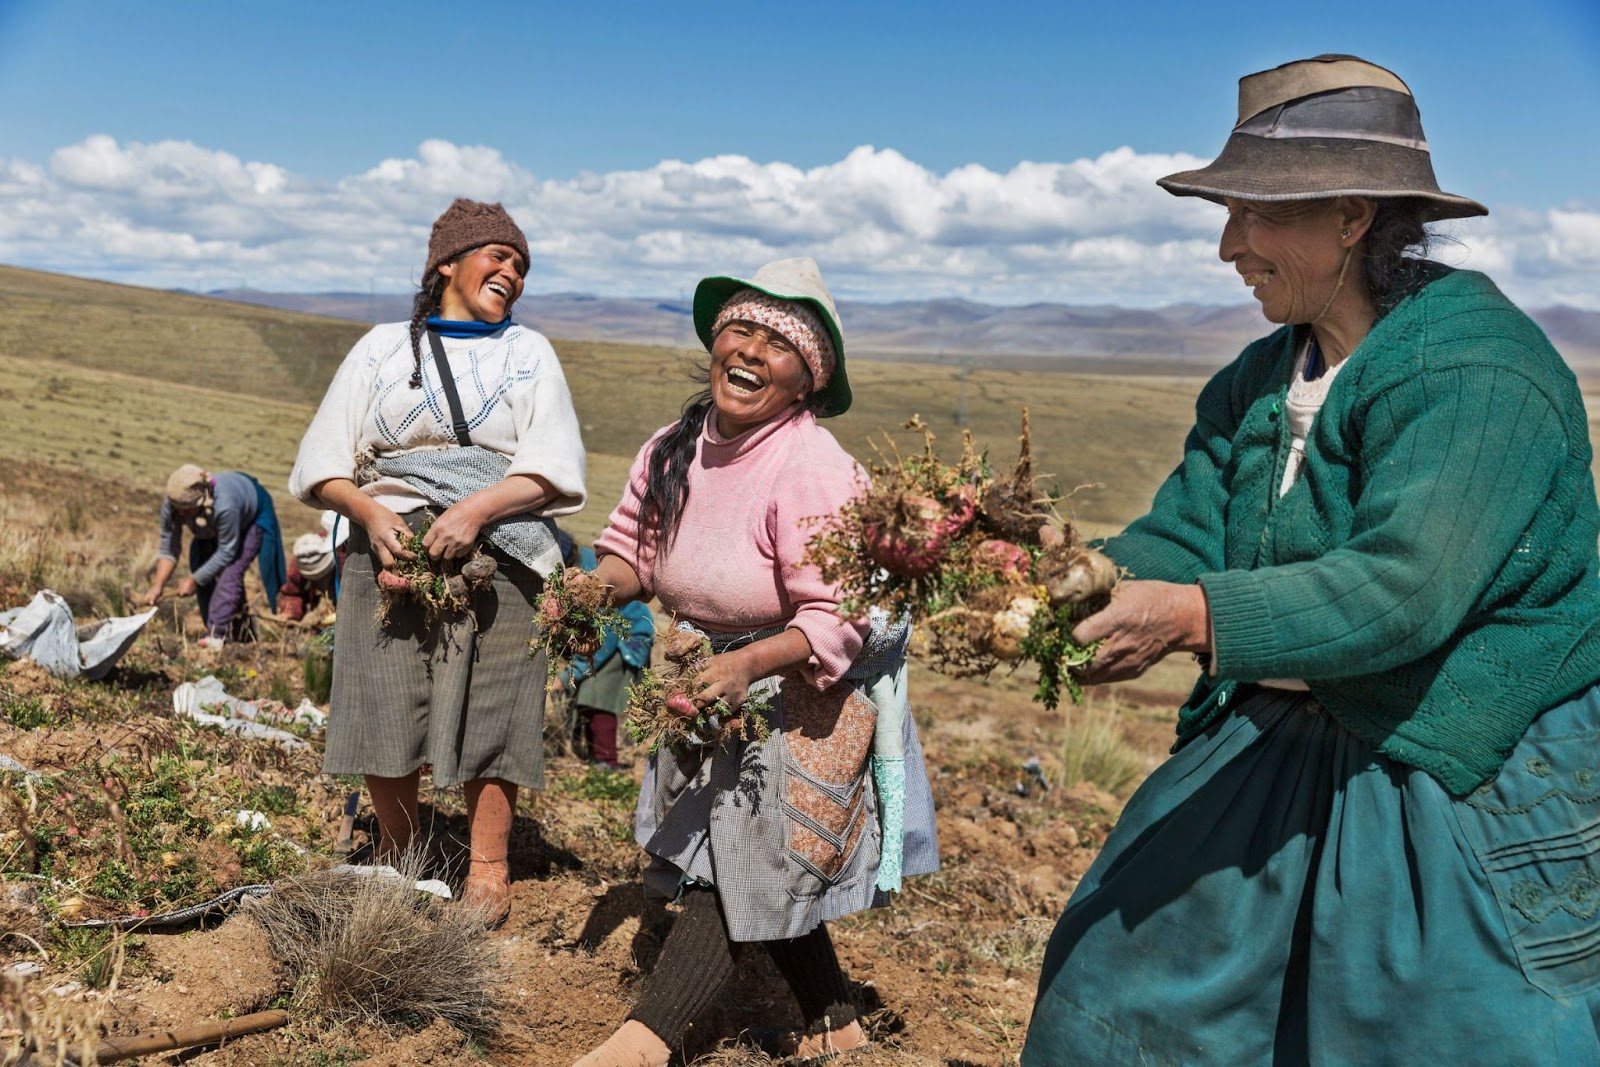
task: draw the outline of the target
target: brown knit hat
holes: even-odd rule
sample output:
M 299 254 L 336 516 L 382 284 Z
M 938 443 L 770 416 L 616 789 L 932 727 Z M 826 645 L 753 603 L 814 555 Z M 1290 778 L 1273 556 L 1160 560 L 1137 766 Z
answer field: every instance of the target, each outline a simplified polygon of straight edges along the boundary
M 422 276 L 424 285 L 431 278 L 439 265 L 464 252 L 489 244 L 504 244 L 516 249 L 523 258 L 525 268 L 530 261 L 529 249 L 525 236 L 500 203 L 486 203 L 458 197 L 434 222 L 429 242 L 427 264 Z

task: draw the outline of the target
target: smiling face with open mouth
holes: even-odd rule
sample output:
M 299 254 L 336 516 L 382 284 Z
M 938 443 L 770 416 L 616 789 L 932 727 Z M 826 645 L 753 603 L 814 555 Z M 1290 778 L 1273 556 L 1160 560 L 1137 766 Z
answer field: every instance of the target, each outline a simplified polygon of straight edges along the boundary
M 1341 225 L 1332 200 L 1295 201 L 1279 203 L 1265 203 L 1228 199 L 1228 215 L 1219 246 L 1219 257 L 1233 265 L 1262 306 L 1264 316 L 1271 322 L 1282 324 L 1309 322 L 1326 306 L 1335 289 L 1345 251 L 1340 238 Z
M 717 430 L 723 437 L 732 438 L 776 416 L 810 393 L 810 373 L 795 346 L 780 334 L 764 326 L 737 319 L 727 324 L 715 337 L 711 348 L 710 386 L 717 417 Z
M 488 244 L 468 251 L 452 261 L 440 264 L 438 271 L 449 280 L 440 302 L 440 315 L 443 319 L 461 321 L 472 320 L 492 323 L 504 320 L 522 293 L 527 266 L 517 249 L 505 244 Z

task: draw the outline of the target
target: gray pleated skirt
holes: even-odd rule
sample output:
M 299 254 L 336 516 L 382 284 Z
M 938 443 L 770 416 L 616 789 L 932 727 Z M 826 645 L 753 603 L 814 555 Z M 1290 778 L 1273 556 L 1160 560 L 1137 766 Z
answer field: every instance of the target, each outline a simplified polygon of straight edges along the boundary
M 537 632 L 535 605 L 543 581 L 528 568 L 489 548 L 498 565 L 491 588 L 473 595 L 471 616 L 430 622 L 415 602 L 397 602 L 385 627 L 376 621 L 381 597 L 374 577 L 379 568 L 365 531 L 358 525 L 351 531 L 349 554 L 341 576 L 334 647 L 334 668 L 323 773 L 401 777 L 430 764 L 435 787 L 446 787 L 481 778 L 500 778 L 524 787 L 544 787 L 543 723 L 547 676 L 544 652 L 530 658 L 527 647 Z M 423 521 L 423 511 L 405 516 L 414 530 Z

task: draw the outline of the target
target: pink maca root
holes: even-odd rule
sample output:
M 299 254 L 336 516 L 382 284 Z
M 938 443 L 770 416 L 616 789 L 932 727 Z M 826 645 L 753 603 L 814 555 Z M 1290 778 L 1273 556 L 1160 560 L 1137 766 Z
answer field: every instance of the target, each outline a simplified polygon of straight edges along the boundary
M 974 513 L 971 501 L 959 497 L 949 506 L 930 496 L 904 494 L 883 509 L 889 513 L 884 519 L 870 519 L 864 524 L 865 550 L 874 563 L 893 574 L 908 577 L 922 577 L 936 569 L 949 546 L 971 523 Z
M 559 622 L 563 616 L 563 610 L 559 598 L 553 594 L 546 594 L 541 601 L 539 608 L 539 615 L 546 624 Z
M 1009 583 L 1018 584 L 1027 582 L 1032 568 L 1032 562 L 1027 550 L 1006 540 L 990 539 L 979 543 L 974 550 L 974 561 L 980 569 L 996 574 Z
M 391 592 L 403 593 L 410 591 L 411 585 L 408 579 L 390 570 L 380 570 L 376 577 L 377 583 L 381 589 Z

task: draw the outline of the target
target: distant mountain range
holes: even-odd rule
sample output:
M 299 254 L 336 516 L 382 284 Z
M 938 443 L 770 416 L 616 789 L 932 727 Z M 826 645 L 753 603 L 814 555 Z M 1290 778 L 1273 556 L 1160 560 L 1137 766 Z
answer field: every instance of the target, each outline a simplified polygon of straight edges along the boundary
M 1148 309 L 1044 303 L 1021 306 L 996 306 L 954 298 L 886 303 L 841 302 L 851 354 L 925 358 L 954 362 L 969 359 L 1044 357 L 1191 364 L 1197 367 L 1220 365 L 1269 328 L 1254 304 L 1219 306 L 1184 304 Z M 526 294 L 518 305 L 516 319 L 555 338 L 696 347 L 689 306 L 684 301 L 605 297 L 572 293 Z M 274 293 L 232 288 L 204 294 L 219 299 L 368 322 L 396 321 L 410 318 L 409 295 L 342 293 Z M 1600 366 L 1600 313 L 1559 306 L 1529 312 L 1572 364 Z

